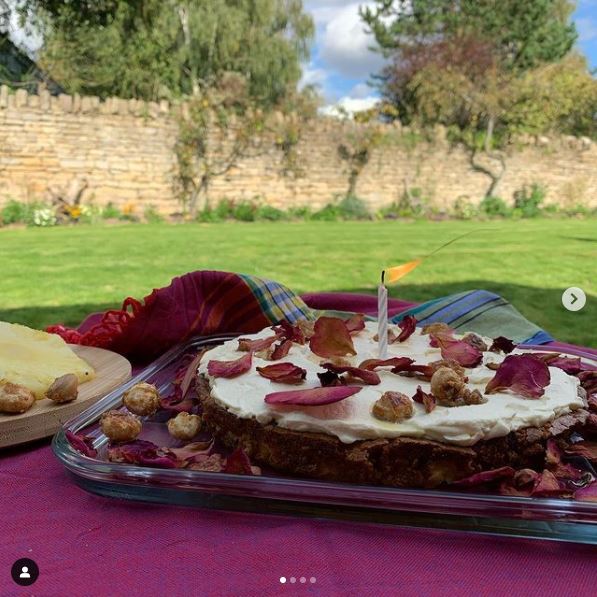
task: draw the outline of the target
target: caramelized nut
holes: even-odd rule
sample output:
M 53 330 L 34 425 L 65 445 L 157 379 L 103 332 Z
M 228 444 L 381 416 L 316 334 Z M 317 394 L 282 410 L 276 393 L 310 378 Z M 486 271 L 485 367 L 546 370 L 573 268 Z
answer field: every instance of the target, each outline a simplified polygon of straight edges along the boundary
M 5 380 L 0 380 L 0 412 L 12 414 L 23 413 L 30 409 L 35 402 L 35 396 L 29 389 L 24 386 L 12 383 Z
M 122 442 L 131 441 L 137 438 L 143 428 L 140 420 L 135 415 L 114 410 L 112 410 L 103 414 L 100 420 L 100 426 L 103 433 L 111 440 L 115 442 Z
M 64 403 L 76 400 L 78 396 L 78 386 L 79 382 L 77 376 L 71 373 L 69 373 L 55 379 L 46 392 L 45 397 L 57 403 Z
M 413 416 L 414 412 L 414 408 L 412 400 L 407 396 L 399 392 L 387 391 L 374 403 L 372 411 L 373 415 L 378 419 L 393 422 L 400 422 Z
M 159 393 L 156 387 L 147 383 L 138 383 L 123 394 L 123 402 L 126 408 L 131 412 L 140 416 L 149 416 L 154 414 L 160 408 L 160 398 Z
M 167 425 L 169 433 L 174 437 L 181 440 L 190 440 L 195 437 L 200 430 L 201 426 L 201 418 L 197 415 L 192 415 L 186 412 L 182 412 L 168 421 Z
M 439 404 L 450 407 L 484 403 L 488 400 L 483 397 L 478 390 L 471 390 L 467 388 L 463 379 L 453 369 L 446 367 L 440 367 L 433 375 L 431 379 L 431 392 Z

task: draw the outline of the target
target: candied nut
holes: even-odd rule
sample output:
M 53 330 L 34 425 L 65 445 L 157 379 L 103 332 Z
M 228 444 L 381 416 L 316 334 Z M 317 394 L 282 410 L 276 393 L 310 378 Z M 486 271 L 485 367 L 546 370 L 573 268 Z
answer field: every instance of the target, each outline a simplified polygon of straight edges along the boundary
M 439 404 L 450 407 L 484 403 L 488 400 L 483 397 L 478 390 L 471 390 L 467 388 L 463 379 L 453 369 L 446 367 L 440 367 L 433 375 L 431 379 L 431 392 Z
M 153 385 L 146 383 L 138 383 L 123 394 L 123 402 L 126 408 L 131 412 L 140 416 L 149 416 L 154 414 L 160 407 L 160 397 L 157 388 Z
M 426 334 L 435 334 L 444 332 L 445 333 L 451 333 L 452 329 L 445 323 L 441 322 L 431 323 L 426 325 L 422 327 L 421 334 L 425 335 Z
M 64 403 L 76 400 L 78 396 L 78 379 L 76 375 L 69 373 L 55 379 L 46 392 L 45 397 L 57 403 Z
M 429 363 L 434 374 L 438 369 L 442 367 L 446 367 L 452 369 L 464 382 L 467 378 L 464 367 L 456 361 L 452 359 L 444 359 L 436 361 Z
M 414 406 L 412 400 L 407 396 L 399 392 L 387 391 L 374 403 L 372 411 L 373 415 L 378 419 L 393 422 L 401 422 L 413 416 L 414 412 Z
M 190 440 L 195 437 L 201 428 L 201 418 L 197 415 L 192 415 L 186 412 L 180 412 L 177 416 L 169 420 L 167 424 L 168 432 L 174 437 L 181 440 Z
M 115 442 L 124 442 L 136 439 L 142 429 L 141 421 L 133 414 L 118 411 L 114 410 L 110 410 L 102 415 L 100 422 L 100 426 L 103 433 L 111 440 Z
M 35 402 L 35 396 L 29 389 L 24 386 L 12 383 L 5 380 L 0 380 L 0 412 L 12 414 L 23 413 L 30 409 Z
M 468 332 L 461 340 L 465 342 L 482 352 L 488 351 L 488 347 L 486 343 L 481 336 L 472 332 Z

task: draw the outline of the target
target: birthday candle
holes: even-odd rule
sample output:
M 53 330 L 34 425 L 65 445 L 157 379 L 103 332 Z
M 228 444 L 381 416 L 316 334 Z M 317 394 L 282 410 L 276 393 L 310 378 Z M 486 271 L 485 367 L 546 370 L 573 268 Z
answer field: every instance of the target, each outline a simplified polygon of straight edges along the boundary
M 378 343 L 379 359 L 387 359 L 388 333 L 388 293 L 386 288 L 383 283 L 383 274 L 382 276 L 382 281 L 378 288 Z

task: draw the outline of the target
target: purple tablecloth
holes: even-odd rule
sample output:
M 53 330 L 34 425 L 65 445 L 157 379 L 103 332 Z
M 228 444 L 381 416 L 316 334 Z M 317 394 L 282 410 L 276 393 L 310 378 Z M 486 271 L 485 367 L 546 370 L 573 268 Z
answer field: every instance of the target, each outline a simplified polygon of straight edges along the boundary
M 234 513 L 123 502 L 93 496 L 76 487 L 51 452 L 48 441 L 0 452 L 0 505 L 2 534 L 0 544 L 0 595 L 234 595 L 414 595 L 596 595 L 597 548 L 573 544 L 469 535 L 439 530 L 412 529 L 264 515 Z M 35 560 L 41 570 L 38 580 L 32 587 L 20 588 L 11 579 L 10 570 L 14 561 L 23 557 Z M 362 297 L 319 296 L 307 297 L 312 307 L 366 310 Z

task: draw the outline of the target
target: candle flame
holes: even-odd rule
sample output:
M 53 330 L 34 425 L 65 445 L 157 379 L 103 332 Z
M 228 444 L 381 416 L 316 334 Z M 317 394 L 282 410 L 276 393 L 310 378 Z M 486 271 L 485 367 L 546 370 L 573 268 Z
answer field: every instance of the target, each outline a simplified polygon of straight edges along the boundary
M 386 283 L 390 284 L 397 281 L 408 274 L 416 268 L 422 261 L 422 259 L 417 259 L 400 265 L 385 269 L 382 273 L 382 283 L 386 282 Z

